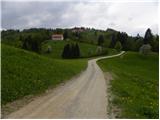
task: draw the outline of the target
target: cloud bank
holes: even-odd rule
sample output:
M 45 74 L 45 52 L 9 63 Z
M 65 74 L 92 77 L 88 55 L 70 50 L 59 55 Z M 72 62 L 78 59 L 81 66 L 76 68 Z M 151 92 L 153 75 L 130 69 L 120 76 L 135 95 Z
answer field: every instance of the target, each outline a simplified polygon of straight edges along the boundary
M 144 2 L 146 1 L 138 2 L 114 2 L 114 0 L 107 2 L 102 1 L 100 2 L 94 0 L 94 2 L 80 1 L 48 1 L 44 2 L 38 1 L 28 1 L 23 2 L 17 1 L 14 2 L 10 1 L 2 1 L 1 6 L 2 4 L 2 29 L 24 29 L 33 27 L 54 28 L 65 28 L 77 26 L 92 27 L 97 29 L 101 29 L 105 30 L 108 28 L 112 28 L 120 31 L 124 31 L 131 35 L 135 35 L 138 33 L 144 35 L 146 29 L 151 28 L 153 33 L 158 33 L 158 2 L 156 1 Z

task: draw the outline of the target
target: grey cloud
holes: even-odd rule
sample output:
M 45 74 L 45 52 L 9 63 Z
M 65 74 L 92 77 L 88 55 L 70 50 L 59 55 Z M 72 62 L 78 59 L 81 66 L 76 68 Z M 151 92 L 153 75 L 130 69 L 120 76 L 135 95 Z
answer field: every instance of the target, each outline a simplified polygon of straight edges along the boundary
M 10 28 L 20 28 L 20 29 L 24 28 L 35 27 L 55 27 L 59 24 L 61 24 L 62 20 L 61 15 L 64 14 L 70 5 L 69 3 L 63 3 L 59 2 L 55 4 L 54 2 L 6 2 L 2 2 L 2 27 L 7 29 Z M 64 7 L 65 5 L 65 9 Z
M 82 0 L 83 1 L 72 2 L 74 1 L 67 2 L 63 1 L 59 2 L 53 2 L 49 1 L 45 2 L 32 1 L 28 2 L 27 1 L 23 2 L 2 1 L 2 28 L 8 29 L 12 28 L 13 29 L 21 29 L 35 27 L 43 27 L 50 28 L 63 27 L 61 28 L 79 26 L 92 27 L 100 29 L 106 29 L 110 27 L 121 31 L 125 31 L 130 34 L 135 34 L 135 32 L 141 32 L 141 33 L 147 29 L 147 27 L 151 27 L 155 30 L 152 30 L 157 33 L 158 15 L 158 6 L 155 2 L 146 4 L 147 3 L 129 3 L 121 4 L 123 3 L 105 2 L 89 2 Z M 154 20 L 150 19 L 154 17 Z M 147 12 L 147 14 L 143 13 Z

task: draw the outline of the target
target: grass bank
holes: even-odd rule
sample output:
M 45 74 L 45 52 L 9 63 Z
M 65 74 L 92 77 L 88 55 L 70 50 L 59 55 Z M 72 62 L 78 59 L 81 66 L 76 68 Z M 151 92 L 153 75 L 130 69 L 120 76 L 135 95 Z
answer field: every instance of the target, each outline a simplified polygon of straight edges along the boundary
M 159 96 L 158 90 L 159 88 L 159 83 L 158 60 L 159 62 L 158 54 L 153 53 L 153 54 L 146 56 L 139 55 L 138 53 L 132 52 L 127 52 L 126 54 L 120 57 L 113 58 L 109 59 L 106 59 L 98 61 L 98 63 L 104 72 L 108 71 L 109 72 L 115 74 L 113 79 L 110 84 L 111 84 L 111 89 L 113 97 L 113 99 L 112 103 L 120 108 L 121 112 L 120 111 L 121 114 L 117 117 L 122 118 L 159 118 L 159 100 L 158 102 Z
M 61 57 L 63 50 L 64 46 L 68 43 L 74 43 L 74 41 L 59 41 L 47 40 L 49 41 L 45 41 L 42 46 L 42 55 L 46 56 L 47 57 L 54 58 L 58 59 L 56 58 L 60 59 L 63 57 Z M 95 56 L 99 55 L 97 53 L 97 46 L 95 45 L 86 43 L 78 42 L 80 50 L 81 57 L 84 58 Z M 50 46 L 51 46 L 52 50 L 51 53 L 46 53 L 47 47 Z
M 2 44 L 1 47 L 2 51 L 1 56 L 1 62 L 2 68 L 1 73 L 2 71 L 1 82 L 1 100 L 2 104 L 6 104 L 7 103 L 23 97 L 27 95 L 40 93 L 47 89 L 49 87 L 53 87 L 57 85 L 57 84 L 69 79 L 73 76 L 79 73 L 86 68 L 87 64 L 87 59 L 83 59 L 65 60 L 56 60 L 52 59 L 30 52 L 16 48 L 5 45 Z

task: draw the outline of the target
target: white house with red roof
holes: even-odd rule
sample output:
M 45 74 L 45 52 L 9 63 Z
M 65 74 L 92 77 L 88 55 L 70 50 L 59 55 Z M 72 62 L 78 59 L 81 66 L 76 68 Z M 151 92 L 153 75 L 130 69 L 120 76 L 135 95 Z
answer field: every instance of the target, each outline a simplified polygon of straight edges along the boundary
M 53 34 L 52 36 L 52 40 L 63 40 L 64 38 L 63 39 L 63 34 Z

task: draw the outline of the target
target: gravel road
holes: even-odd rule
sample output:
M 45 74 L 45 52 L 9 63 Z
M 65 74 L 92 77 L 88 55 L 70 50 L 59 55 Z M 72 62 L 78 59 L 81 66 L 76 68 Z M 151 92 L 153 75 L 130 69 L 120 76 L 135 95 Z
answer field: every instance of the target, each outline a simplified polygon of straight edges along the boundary
M 102 71 L 96 63 L 96 61 L 101 59 L 115 57 L 120 55 L 124 53 L 125 52 L 121 52 L 120 54 L 93 59 L 88 61 L 88 65 L 87 69 L 78 76 L 67 82 L 63 85 L 61 85 L 55 89 L 52 90 L 45 94 L 45 95 L 38 97 L 34 100 L 17 111 L 13 112 L 5 118 L 13 118 L 11 119 L 18 118 L 33 118 L 31 119 L 38 118 L 108 118 L 107 113 L 107 85 Z

